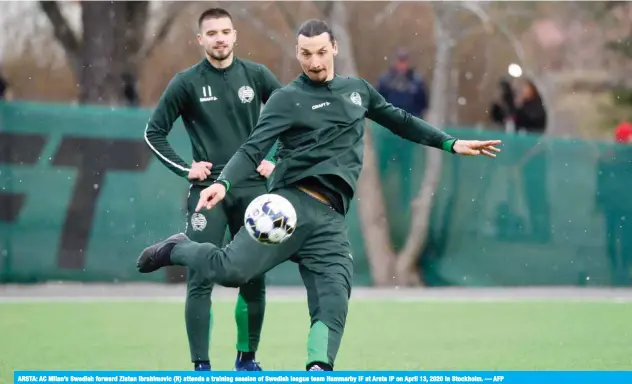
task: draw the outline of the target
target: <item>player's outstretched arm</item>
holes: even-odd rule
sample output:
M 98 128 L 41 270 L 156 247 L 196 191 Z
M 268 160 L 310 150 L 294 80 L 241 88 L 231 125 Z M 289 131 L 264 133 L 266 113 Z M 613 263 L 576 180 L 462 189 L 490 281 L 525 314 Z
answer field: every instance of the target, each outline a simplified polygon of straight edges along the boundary
M 403 110 L 394 106 L 386 101 L 383 96 L 372 87 L 368 82 L 364 81 L 368 89 L 370 97 L 367 116 L 368 118 L 385 127 L 404 139 L 446 151 L 463 155 L 472 156 L 483 155 L 491 157 L 496 157 L 495 153 L 501 152 L 496 146 L 500 144 L 500 140 L 479 141 L 477 140 L 458 140 L 423 120 L 414 116 Z
M 163 93 L 146 126 L 144 136 L 147 145 L 159 160 L 172 171 L 181 177 L 188 177 L 191 168 L 181 157 L 177 155 L 168 141 L 167 137 L 176 121 L 183 111 L 186 100 L 186 90 L 183 82 L 179 75 L 176 75 L 170 82 L 166 89 Z
M 369 103 L 367 117 L 377 123 L 390 130 L 397 135 L 407 140 L 421 144 L 450 151 L 456 139 L 444 132 L 421 119 L 413 116 L 409 113 L 388 103 L 382 95 L 370 84 L 366 81 L 364 81 L 368 89 L 369 97 Z

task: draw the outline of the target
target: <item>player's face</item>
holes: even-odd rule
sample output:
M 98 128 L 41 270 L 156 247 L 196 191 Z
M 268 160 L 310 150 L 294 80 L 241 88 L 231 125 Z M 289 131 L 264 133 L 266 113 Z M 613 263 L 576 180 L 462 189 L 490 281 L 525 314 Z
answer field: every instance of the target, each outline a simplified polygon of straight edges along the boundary
M 236 32 L 233 28 L 232 21 L 226 17 L 220 18 L 211 18 L 204 20 L 200 28 L 200 31 L 197 36 L 199 45 L 203 47 L 208 56 L 216 60 L 221 61 L 226 59 L 232 54 L 236 38 Z
M 337 53 L 337 46 L 335 42 L 332 45 L 329 33 L 324 33 L 320 35 L 312 37 L 306 37 L 302 35 L 298 35 L 297 53 L 297 57 L 304 72 L 312 81 L 322 82 L 333 79 L 334 70 L 334 57 Z

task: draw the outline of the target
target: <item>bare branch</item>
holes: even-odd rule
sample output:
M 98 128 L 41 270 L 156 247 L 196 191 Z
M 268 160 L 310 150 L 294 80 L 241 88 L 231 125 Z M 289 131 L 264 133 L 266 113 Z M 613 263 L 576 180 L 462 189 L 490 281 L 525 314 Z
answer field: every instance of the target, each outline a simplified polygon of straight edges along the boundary
M 235 8 L 229 6 L 231 13 L 236 14 L 246 19 L 251 22 L 251 25 L 258 29 L 262 33 L 268 36 L 269 39 L 275 42 L 280 45 L 283 49 L 284 54 L 290 56 L 294 56 L 294 50 L 290 48 L 293 45 L 287 43 L 286 39 L 275 32 L 273 28 L 271 28 L 263 23 L 260 19 L 251 14 L 247 9 L 243 7 Z
M 76 57 L 80 48 L 81 43 L 72 30 L 67 21 L 61 12 L 57 1 L 39 1 L 39 6 L 45 14 L 53 27 L 55 37 L 61 44 L 68 55 L 74 60 Z
M 524 20 L 524 19 L 529 20 L 533 19 L 537 14 L 534 10 L 525 9 L 517 8 L 504 8 L 502 11 L 503 17 L 507 19 Z
M 277 7 L 288 25 L 292 30 L 295 30 L 299 27 L 298 22 L 294 17 L 287 7 L 285 2 L 276 2 Z
M 486 28 L 487 30 L 492 25 L 502 33 L 512 46 L 517 57 L 522 67 L 524 68 L 526 64 L 526 54 L 523 46 L 516 36 L 507 27 L 507 26 L 497 20 L 493 20 L 485 10 L 478 3 L 472 2 L 462 2 L 461 6 L 465 9 L 471 12 L 478 17 Z
M 484 28 L 485 27 L 480 24 L 478 24 L 462 30 L 461 31 L 456 33 L 454 38 L 458 41 L 459 40 L 474 33 L 476 33 L 480 32 L 482 27 Z
M 494 59 L 494 49 L 492 46 L 492 44 L 486 43 L 484 47 L 485 69 L 483 72 L 485 75 L 480 77 L 480 80 L 476 86 L 477 91 L 482 93 L 488 85 L 490 81 L 490 76 L 486 75 L 491 72 L 490 70 L 490 65 Z
M 137 54 L 138 60 L 143 60 L 150 56 L 154 50 L 164 39 L 168 34 L 176 19 L 183 10 L 190 5 L 189 2 L 172 2 L 167 7 L 166 16 L 151 38 L 146 39 L 144 44 Z
M 485 9 L 481 6 L 477 4 L 473 4 L 469 2 L 462 2 L 461 1 L 460 6 L 469 11 L 479 18 L 483 24 L 487 25 L 491 22 L 491 18 Z
M 387 17 L 391 16 L 394 11 L 401 5 L 401 2 L 397 1 L 392 1 L 381 11 L 377 13 L 374 19 L 374 23 L 376 26 L 382 23 Z
M 527 65 L 526 53 L 522 44 L 512 31 L 502 22 L 491 18 L 487 12 L 475 2 L 462 2 L 461 4 L 463 7 L 479 17 L 484 24 L 492 24 L 510 43 L 517 58 L 519 63 L 526 73 L 530 74 L 531 79 L 539 90 L 544 90 L 548 89 L 544 85 L 539 76 L 531 71 Z M 545 105 L 550 105 L 550 101 L 546 92 L 540 92 Z M 552 127 L 554 123 L 553 117 L 551 117 L 550 123 Z

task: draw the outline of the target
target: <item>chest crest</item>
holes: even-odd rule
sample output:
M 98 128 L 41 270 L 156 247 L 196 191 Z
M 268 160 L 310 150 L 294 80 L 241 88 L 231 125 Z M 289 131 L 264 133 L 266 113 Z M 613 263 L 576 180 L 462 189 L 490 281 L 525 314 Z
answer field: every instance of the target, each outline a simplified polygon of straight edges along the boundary
M 243 86 L 241 86 L 238 90 L 238 96 L 241 102 L 244 103 L 251 103 L 254 98 L 255 94 L 254 89 L 247 85 Z
M 357 104 L 355 105 L 361 106 L 362 104 L 362 99 L 361 95 L 357 92 L 352 92 L 349 97 L 352 103 Z

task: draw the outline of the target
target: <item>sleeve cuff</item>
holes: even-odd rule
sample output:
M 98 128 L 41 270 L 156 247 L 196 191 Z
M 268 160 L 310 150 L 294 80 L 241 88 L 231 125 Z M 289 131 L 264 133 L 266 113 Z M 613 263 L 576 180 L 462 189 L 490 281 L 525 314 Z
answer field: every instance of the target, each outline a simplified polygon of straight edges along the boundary
M 454 153 L 455 153 L 453 149 L 454 145 L 457 140 L 458 139 L 447 139 L 449 140 L 445 140 L 442 144 L 442 149 L 447 152 Z
M 228 180 L 222 179 L 218 179 L 213 183 L 220 183 L 224 185 L 227 193 L 230 188 L 230 182 Z

